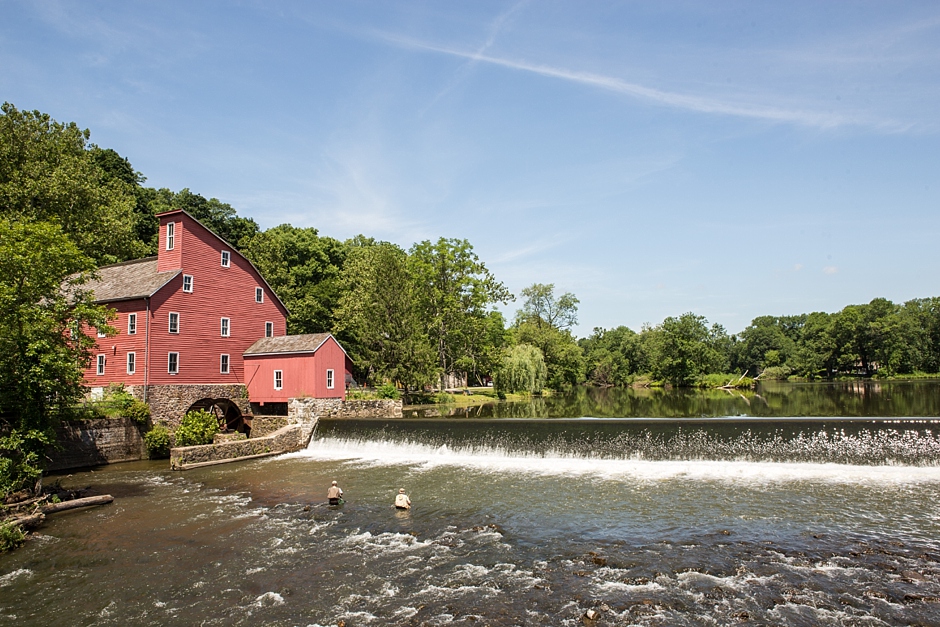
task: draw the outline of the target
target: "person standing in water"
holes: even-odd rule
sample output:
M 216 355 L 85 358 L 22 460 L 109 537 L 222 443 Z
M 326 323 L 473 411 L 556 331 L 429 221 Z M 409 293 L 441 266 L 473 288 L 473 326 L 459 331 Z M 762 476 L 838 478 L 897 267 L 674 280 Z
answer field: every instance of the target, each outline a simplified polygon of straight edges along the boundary
M 339 505 L 343 494 L 343 490 L 338 486 L 337 481 L 332 481 L 332 485 L 328 490 L 327 496 L 330 505 Z
M 405 492 L 405 488 L 400 488 L 399 492 L 395 499 L 395 505 L 396 509 L 401 510 L 407 510 L 411 508 L 411 501 Z

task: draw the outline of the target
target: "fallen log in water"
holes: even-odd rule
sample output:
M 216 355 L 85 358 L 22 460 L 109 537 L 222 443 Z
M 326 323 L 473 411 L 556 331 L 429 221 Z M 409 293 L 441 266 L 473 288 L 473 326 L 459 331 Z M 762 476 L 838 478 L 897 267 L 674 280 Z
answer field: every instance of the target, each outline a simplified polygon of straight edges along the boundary
M 44 514 L 49 514 L 72 509 L 109 503 L 114 500 L 110 494 L 76 499 L 45 505 L 39 509 Z
M 4 524 L 17 525 L 27 529 L 39 526 L 45 519 L 45 515 L 40 512 L 29 515 L 12 517 L 2 521 Z

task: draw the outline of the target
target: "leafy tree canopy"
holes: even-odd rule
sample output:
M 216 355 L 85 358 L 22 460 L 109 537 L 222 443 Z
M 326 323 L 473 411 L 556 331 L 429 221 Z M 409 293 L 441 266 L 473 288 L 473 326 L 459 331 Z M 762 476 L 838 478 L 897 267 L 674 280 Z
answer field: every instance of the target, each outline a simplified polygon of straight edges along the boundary
M 317 229 L 293 227 L 287 223 L 242 239 L 243 252 L 255 265 L 284 303 L 290 312 L 288 327 L 289 333 L 306 333 L 329 332 L 337 325 L 336 312 L 343 289 L 341 278 L 348 251 L 347 246 L 336 239 L 319 236 Z
M 475 253 L 467 240 L 441 238 L 436 242 L 424 241 L 414 245 L 409 252 L 409 263 L 415 286 L 415 292 L 419 315 L 435 353 L 442 389 L 445 374 L 476 369 L 478 341 L 486 336 L 489 308 L 497 303 L 505 303 L 513 298 L 507 288 L 492 275 Z
M 524 303 L 519 315 L 540 325 L 544 323 L 557 329 L 568 329 L 577 324 L 577 316 L 579 300 L 572 293 L 568 292 L 556 297 L 554 293 L 554 284 L 542 284 L 536 283 L 522 290 L 522 295 Z
M 0 216 L 12 220 L 55 222 L 85 255 L 102 264 L 134 258 L 146 254 L 146 246 L 136 238 L 135 199 L 133 185 L 124 178 L 112 175 L 98 160 L 96 147 L 89 143 L 90 131 L 80 129 L 73 123 L 63 124 L 38 111 L 21 111 L 5 102 L 0 117 Z

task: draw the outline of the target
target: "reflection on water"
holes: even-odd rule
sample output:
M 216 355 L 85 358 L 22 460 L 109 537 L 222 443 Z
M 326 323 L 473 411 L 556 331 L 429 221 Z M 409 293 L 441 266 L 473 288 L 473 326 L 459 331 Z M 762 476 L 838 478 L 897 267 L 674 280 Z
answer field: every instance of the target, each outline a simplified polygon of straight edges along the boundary
M 856 381 L 825 383 L 760 382 L 754 390 L 719 390 L 640 388 L 596 388 L 579 386 L 559 393 L 525 402 L 495 402 L 473 407 L 419 407 L 406 410 L 405 417 L 431 417 L 446 416 L 476 418 L 570 418 L 585 416 L 611 418 L 634 417 L 686 418 L 703 417 L 936 417 L 940 416 L 940 381 Z
M 323 421 L 309 449 L 281 457 L 173 473 L 162 463 L 121 464 L 61 477 L 66 486 L 87 486 L 119 497 L 111 506 L 57 515 L 22 549 L 0 558 L 0 625 L 338 625 L 580 625 L 588 608 L 601 613 L 597 625 L 940 625 L 940 444 L 935 421 L 928 419 L 822 419 L 566 420 L 549 420 L 401 420 Z M 332 479 L 341 482 L 347 501 L 343 507 L 328 508 L 324 494 Z M 408 513 L 395 511 L 392 499 L 403 486 L 415 505 Z M 777 398 L 766 388 L 757 392 L 770 403 L 795 393 L 788 387 Z M 880 391 L 839 392 L 874 402 Z

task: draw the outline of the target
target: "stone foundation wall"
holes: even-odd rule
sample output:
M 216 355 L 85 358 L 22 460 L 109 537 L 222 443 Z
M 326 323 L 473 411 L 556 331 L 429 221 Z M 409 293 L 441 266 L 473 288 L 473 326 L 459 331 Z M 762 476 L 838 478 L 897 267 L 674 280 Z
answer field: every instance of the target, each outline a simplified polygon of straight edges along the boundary
M 57 440 L 61 448 L 50 448 L 46 454 L 51 460 L 47 466 L 47 470 L 54 471 L 71 469 L 125 461 L 136 461 L 148 458 L 140 427 L 132 420 L 128 418 L 112 419 L 102 418 L 88 420 L 63 422 L 57 430 Z
M 207 445 L 172 448 L 170 452 L 170 465 L 173 470 L 185 470 L 188 465 L 212 462 L 232 461 L 249 456 L 289 452 L 301 449 L 307 444 L 309 436 L 304 440 L 302 425 L 296 424 L 280 429 L 269 436 Z
M 162 423 L 172 428 L 178 426 L 185 413 L 194 402 L 207 398 L 231 400 L 237 406 L 243 415 L 250 413 L 250 404 L 247 397 L 247 387 L 243 384 L 186 384 L 184 385 L 167 385 L 129 386 L 128 390 L 137 398 L 143 400 L 146 392 L 146 398 L 151 410 L 151 417 L 154 423 Z
M 289 399 L 288 408 L 288 416 L 315 416 L 319 418 L 402 418 L 402 401 L 389 399 L 371 400 L 356 400 L 297 398 Z

